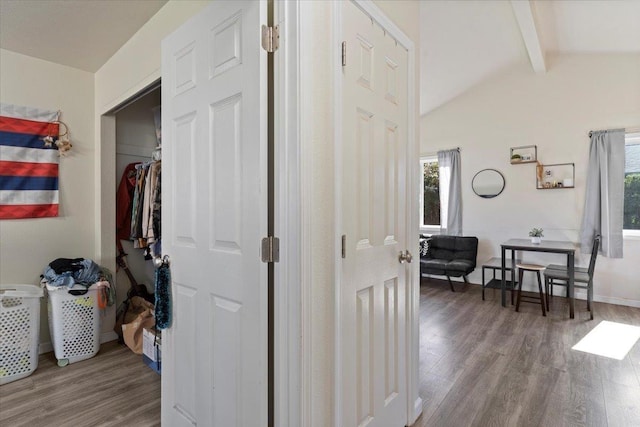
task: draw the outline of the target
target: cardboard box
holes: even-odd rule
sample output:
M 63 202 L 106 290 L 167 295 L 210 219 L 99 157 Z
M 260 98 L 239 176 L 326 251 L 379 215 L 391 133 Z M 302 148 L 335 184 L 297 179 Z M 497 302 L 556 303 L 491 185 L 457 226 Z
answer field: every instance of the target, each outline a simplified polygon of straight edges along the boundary
M 143 333 L 143 355 L 149 359 L 154 362 L 161 362 L 161 332 L 154 329 L 144 328 Z
M 157 362 L 153 361 L 143 354 L 142 357 L 145 364 L 158 374 L 161 374 L 161 362 Z

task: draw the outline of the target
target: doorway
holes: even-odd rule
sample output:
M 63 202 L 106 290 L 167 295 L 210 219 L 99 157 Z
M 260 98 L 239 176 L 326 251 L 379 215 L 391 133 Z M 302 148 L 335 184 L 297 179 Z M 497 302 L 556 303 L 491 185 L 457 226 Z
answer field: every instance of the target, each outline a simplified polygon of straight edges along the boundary
M 300 180 L 300 166 L 290 159 L 297 157 L 298 143 L 298 118 L 297 73 L 294 60 L 297 54 L 297 2 L 274 2 L 274 21 L 281 24 L 286 21 L 292 23 L 284 28 L 279 49 L 273 55 L 275 72 L 273 86 L 277 121 L 273 126 L 279 142 L 273 153 L 276 177 L 273 184 L 274 202 L 274 233 L 281 239 L 280 263 L 274 264 L 275 294 L 273 327 L 275 332 L 273 345 L 275 354 L 273 371 L 274 379 L 273 418 L 276 425 L 300 425 L 300 377 L 298 373 L 300 346 L 300 292 L 299 243 L 300 213 L 292 208 L 298 204 L 300 193 L 292 191 Z M 107 207 L 114 194 L 113 183 L 116 179 L 110 171 L 115 169 L 115 118 L 111 113 L 101 116 L 101 174 L 102 204 Z M 232 15 L 215 29 L 222 31 L 220 40 L 234 32 L 233 18 L 239 15 Z M 234 112 L 234 101 L 239 99 L 232 96 L 224 98 L 228 103 L 217 103 L 217 113 Z M 102 238 L 99 245 L 105 257 L 115 252 L 115 245 L 111 243 L 112 239 L 108 236 Z M 112 229 L 113 219 L 109 211 L 100 213 L 100 221 L 105 229 Z M 219 308 L 230 309 L 234 301 L 231 297 L 228 303 L 217 301 Z M 248 7 L 257 2 L 233 2 Z M 242 246 L 254 251 L 255 243 Z M 224 72 L 222 67 L 219 74 L 229 76 L 234 72 Z M 204 352 L 199 352 L 196 357 L 201 358 Z M 171 155 L 165 155 L 165 159 L 173 159 Z M 233 31 L 224 33 L 226 28 Z M 234 249 L 227 245 L 226 250 Z M 183 405 L 182 409 L 190 410 Z
M 160 125 L 161 103 L 161 84 L 158 80 L 110 112 L 115 117 L 116 137 L 115 149 L 116 153 L 116 198 L 113 203 L 116 208 L 116 228 L 118 232 L 116 238 L 120 243 L 126 256 L 119 255 L 130 271 L 130 278 L 123 268 L 118 268 L 116 272 L 117 294 L 117 307 L 126 297 L 128 290 L 135 284 L 144 285 L 149 293 L 154 293 L 154 269 L 152 257 L 160 255 L 154 251 L 155 245 L 161 243 L 161 235 L 149 239 L 146 230 L 143 236 L 144 245 L 140 245 L 139 240 L 134 243 L 128 230 L 119 230 L 125 227 L 130 229 L 130 218 L 127 222 L 123 217 L 131 214 L 131 200 L 119 191 L 119 186 L 124 184 L 124 172 L 135 173 L 134 165 L 144 166 L 159 162 L 161 158 L 161 138 Z M 153 232 L 152 224 L 148 224 L 152 227 L 145 227 Z M 124 196 L 125 200 L 117 199 Z
M 415 53 L 412 41 L 370 1 L 341 2 L 334 12 L 338 15 L 337 40 L 342 41 L 342 61 L 335 66 L 336 154 L 336 194 L 338 234 L 342 234 L 336 255 L 336 264 L 339 269 L 335 293 L 338 306 L 336 335 L 336 383 L 341 385 L 337 404 L 340 422 L 347 424 L 370 423 L 374 425 L 409 425 L 420 414 L 422 403 L 418 395 L 418 264 L 410 262 L 417 246 L 417 202 L 411 195 L 416 194 L 417 154 L 415 103 Z

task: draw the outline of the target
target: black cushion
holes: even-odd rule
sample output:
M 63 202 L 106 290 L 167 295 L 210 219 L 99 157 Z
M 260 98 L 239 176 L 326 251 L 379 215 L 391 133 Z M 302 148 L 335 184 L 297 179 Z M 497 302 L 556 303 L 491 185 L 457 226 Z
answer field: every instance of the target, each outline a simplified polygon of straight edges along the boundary
M 440 259 L 421 259 L 420 263 L 422 271 L 429 270 L 430 274 L 442 275 L 446 274 L 446 267 L 449 261 Z
M 474 263 L 468 260 L 451 260 L 447 265 L 446 269 L 449 273 L 449 275 L 455 276 L 466 275 L 472 272 L 475 268 Z M 459 274 L 453 274 L 457 272 Z

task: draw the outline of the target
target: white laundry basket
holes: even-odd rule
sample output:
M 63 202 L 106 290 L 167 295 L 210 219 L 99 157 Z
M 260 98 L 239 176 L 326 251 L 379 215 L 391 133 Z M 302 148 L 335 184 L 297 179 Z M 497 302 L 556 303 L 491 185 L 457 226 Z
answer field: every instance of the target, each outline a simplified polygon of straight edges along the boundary
M 64 286 L 57 287 L 46 284 L 48 299 L 48 310 L 49 328 L 55 355 L 59 366 L 63 366 L 93 357 L 98 353 L 100 345 L 99 339 L 101 318 L 98 303 L 98 285 L 94 284 L 88 288 L 84 286 L 76 285 L 71 288 Z M 85 294 L 73 294 L 69 292 L 81 293 L 87 290 Z
M 0 285 L 0 385 L 5 384 L 28 376 L 38 367 L 40 314 L 40 299 L 44 293 L 39 286 L 24 284 L 17 284 L 15 285 Z

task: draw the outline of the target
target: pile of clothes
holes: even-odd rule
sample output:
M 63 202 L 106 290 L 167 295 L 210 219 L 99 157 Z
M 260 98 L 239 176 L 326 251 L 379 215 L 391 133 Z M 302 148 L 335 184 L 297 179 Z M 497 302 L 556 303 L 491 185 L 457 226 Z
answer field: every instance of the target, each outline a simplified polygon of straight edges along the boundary
M 107 305 L 111 305 L 115 303 L 115 288 L 113 284 L 112 274 L 106 269 L 100 266 L 90 259 L 80 258 L 58 258 L 47 265 L 42 276 L 42 281 L 51 286 L 60 287 L 65 286 L 71 288 L 77 285 L 81 285 L 88 288 L 94 284 L 98 283 Z
M 72 287 L 76 284 L 91 285 L 101 279 L 101 269 L 95 262 L 89 259 L 79 258 L 70 259 L 68 258 L 58 258 L 50 263 L 44 270 L 43 278 L 52 286 L 65 286 Z

